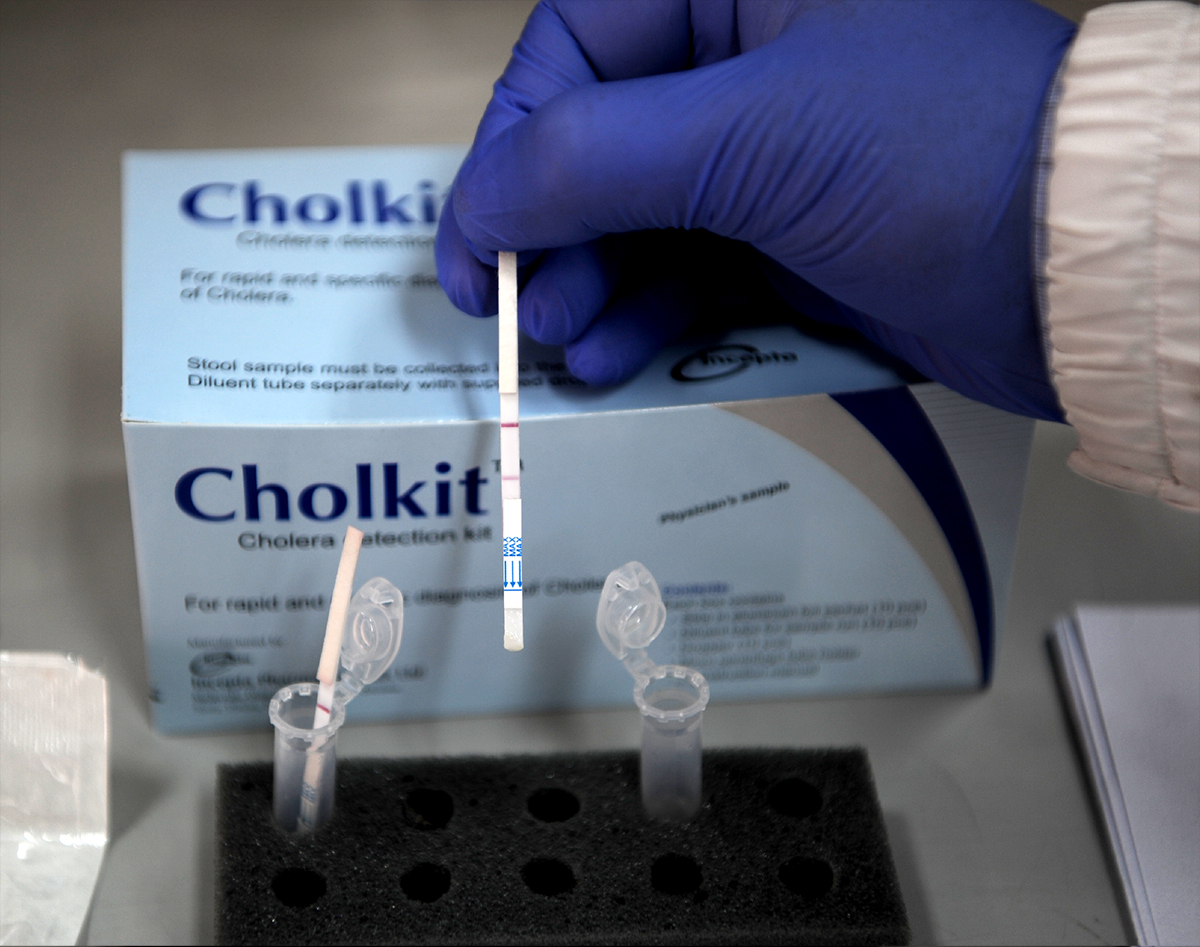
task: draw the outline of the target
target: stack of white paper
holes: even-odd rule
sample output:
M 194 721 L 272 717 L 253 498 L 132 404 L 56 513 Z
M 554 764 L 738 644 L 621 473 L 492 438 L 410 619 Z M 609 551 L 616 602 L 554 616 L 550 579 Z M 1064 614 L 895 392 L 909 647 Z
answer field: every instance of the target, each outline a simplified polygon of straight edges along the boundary
M 1060 618 L 1053 638 L 1060 660 L 1063 677 L 1123 885 L 1138 945 L 1200 944 L 1200 608 L 1184 606 L 1141 607 L 1079 606 L 1074 616 Z

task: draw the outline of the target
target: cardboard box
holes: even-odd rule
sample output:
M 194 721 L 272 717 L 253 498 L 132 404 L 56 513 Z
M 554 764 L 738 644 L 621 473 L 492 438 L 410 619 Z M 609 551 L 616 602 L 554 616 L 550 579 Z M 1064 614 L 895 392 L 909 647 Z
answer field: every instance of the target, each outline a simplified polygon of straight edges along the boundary
M 280 685 L 314 676 L 342 536 L 349 522 L 367 533 L 356 583 L 383 574 L 406 593 L 404 640 L 396 665 L 348 708 L 351 720 L 522 712 L 631 704 L 629 676 L 600 643 L 593 621 L 600 588 L 608 571 L 634 558 L 647 564 L 663 588 L 670 616 L 651 657 L 697 667 L 709 678 L 714 700 L 981 686 L 990 675 L 1008 584 L 1033 422 L 976 404 L 932 383 L 910 385 L 866 349 L 834 345 L 787 327 L 755 328 L 673 346 L 633 381 L 611 390 L 589 389 L 566 373 L 560 350 L 520 340 L 526 645 L 521 653 L 503 652 L 495 323 L 457 313 L 437 285 L 431 248 L 440 204 L 464 151 L 460 148 L 127 153 L 124 168 L 124 430 L 154 722 L 167 733 L 266 725 L 266 703 Z

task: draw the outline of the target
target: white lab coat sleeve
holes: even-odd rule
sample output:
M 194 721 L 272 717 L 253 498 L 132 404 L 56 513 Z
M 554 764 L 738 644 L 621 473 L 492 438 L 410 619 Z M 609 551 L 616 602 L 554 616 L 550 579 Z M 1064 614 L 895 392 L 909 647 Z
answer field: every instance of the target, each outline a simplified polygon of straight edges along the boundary
M 1080 474 L 1111 485 L 1154 496 L 1183 509 L 1200 510 L 1200 8 L 1176 0 L 1144 0 L 1098 7 L 1087 15 L 1065 64 L 1056 115 L 1046 202 L 1048 253 L 1044 273 L 1049 356 L 1053 378 L 1067 419 L 1078 431 L 1080 443 L 1068 462 Z

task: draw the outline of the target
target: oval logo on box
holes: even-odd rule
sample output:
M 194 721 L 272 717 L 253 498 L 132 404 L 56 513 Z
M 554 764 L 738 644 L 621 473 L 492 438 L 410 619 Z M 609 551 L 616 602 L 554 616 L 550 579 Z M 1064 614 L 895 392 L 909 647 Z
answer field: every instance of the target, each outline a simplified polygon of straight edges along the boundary
M 674 365 L 669 375 L 675 380 L 682 382 L 696 382 L 720 379 L 734 375 L 754 365 L 795 362 L 799 358 L 796 352 L 762 352 L 752 345 L 729 343 L 702 349 L 687 356 Z
M 251 656 L 225 651 L 213 651 L 198 655 L 189 663 L 189 670 L 193 676 L 204 678 L 214 677 L 238 665 L 247 665 L 251 663 Z

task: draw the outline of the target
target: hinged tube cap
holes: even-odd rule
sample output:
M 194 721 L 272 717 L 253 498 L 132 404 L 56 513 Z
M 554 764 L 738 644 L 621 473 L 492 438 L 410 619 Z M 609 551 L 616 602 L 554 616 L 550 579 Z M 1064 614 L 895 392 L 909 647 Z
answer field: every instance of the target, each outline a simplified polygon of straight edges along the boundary
M 363 687 L 377 680 L 393 662 L 400 648 L 403 625 L 403 595 L 388 579 L 376 577 L 363 584 L 350 602 L 346 628 L 341 651 L 341 675 L 337 685 L 337 694 L 345 702 L 358 695 Z
M 630 651 L 645 648 L 660 634 L 666 620 L 666 611 L 657 582 L 647 568 L 639 562 L 634 561 L 610 572 L 601 594 L 596 619 L 598 632 L 607 649 L 619 659 L 623 659 Z

